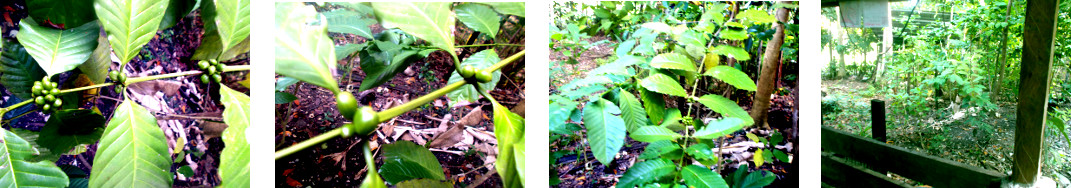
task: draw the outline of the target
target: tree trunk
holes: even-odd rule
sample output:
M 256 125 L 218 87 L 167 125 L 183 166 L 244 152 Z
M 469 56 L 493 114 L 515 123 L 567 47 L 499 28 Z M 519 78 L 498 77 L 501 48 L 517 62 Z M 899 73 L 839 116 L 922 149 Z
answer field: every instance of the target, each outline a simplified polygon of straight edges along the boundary
M 754 119 L 755 125 L 761 125 L 764 127 L 770 127 L 765 122 L 770 104 L 770 95 L 776 86 L 774 85 L 776 70 L 780 63 L 781 57 L 781 50 L 784 40 L 784 29 L 783 22 L 787 22 L 788 10 L 784 8 L 777 9 L 777 18 L 780 22 L 774 24 L 773 27 L 776 28 L 776 32 L 767 44 L 764 54 L 764 61 L 759 79 L 751 113 L 751 117 Z

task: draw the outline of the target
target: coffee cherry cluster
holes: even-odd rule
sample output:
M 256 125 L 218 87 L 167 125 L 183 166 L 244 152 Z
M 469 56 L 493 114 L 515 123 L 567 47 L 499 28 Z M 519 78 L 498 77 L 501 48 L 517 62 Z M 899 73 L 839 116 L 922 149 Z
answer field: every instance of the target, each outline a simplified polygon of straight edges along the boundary
M 119 71 L 114 70 L 109 72 L 109 77 L 112 81 L 117 83 L 120 85 L 124 85 L 125 82 L 127 77 L 119 72 Z
M 201 83 L 208 84 L 211 82 L 221 83 L 222 79 L 222 75 L 225 65 L 215 60 L 202 60 L 197 63 L 199 69 L 205 72 L 200 76 Z
M 36 105 L 40 107 L 43 111 L 47 113 L 51 113 L 59 110 L 62 104 L 62 100 L 55 96 L 59 94 L 58 83 L 49 81 L 47 77 L 39 81 L 35 81 L 32 90 L 32 97 Z

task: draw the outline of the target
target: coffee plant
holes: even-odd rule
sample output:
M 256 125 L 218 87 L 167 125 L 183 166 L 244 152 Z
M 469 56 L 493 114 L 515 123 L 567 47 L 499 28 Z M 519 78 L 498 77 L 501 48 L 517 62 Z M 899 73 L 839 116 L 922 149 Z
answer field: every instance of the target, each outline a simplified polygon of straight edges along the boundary
M 498 33 L 500 26 L 512 16 L 523 19 L 524 3 L 409 3 L 375 2 L 371 3 L 326 3 L 340 8 L 318 13 L 314 7 L 301 3 L 276 3 L 276 52 L 275 63 L 276 73 L 283 76 L 277 83 L 277 103 L 288 103 L 295 98 L 284 92 L 287 86 L 299 81 L 322 87 L 334 93 L 338 111 L 349 123 L 325 133 L 277 151 L 275 155 L 276 160 L 336 137 L 360 137 L 364 140 L 363 152 L 368 173 L 360 187 L 385 187 L 385 182 L 398 187 L 437 186 L 448 185 L 440 164 L 426 147 L 407 141 L 400 141 L 382 146 L 383 164 L 376 169 L 367 141 L 380 124 L 446 95 L 451 104 L 466 101 L 474 102 L 481 96 L 493 103 L 493 124 L 499 152 L 494 168 L 502 180 L 502 187 L 522 187 L 524 182 L 524 119 L 497 102 L 488 92 L 493 90 L 502 75 L 500 69 L 524 56 L 524 50 L 503 59 L 492 49 L 477 52 L 464 59 L 458 57 L 458 49 L 485 46 L 524 46 L 520 44 L 455 45 L 454 29 L 461 25 L 494 39 Z M 455 70 L 446 86 L 400 105 L 378 111 L 368 106 L 360 106 L 351 91 L 343 90 L 335 79 L 336 62 L 344 58 L 356 55 L 366 76 L 361 82 L 359 90 L 367 90 L 383 84 L 414 62 L 440 50 L 451 56 Z M 336 46 L 328 36 L 328 32 L 352 34 L 369 39 L 366 43 Z M 388 30 L 373 34 L 369 26 L 378 23 Z
M 142 82 L 180 77 L 212 76 L 216 84 L 204 84 L 219 87 L 219 101 L 224 107 L 221 120 L 228 126 L 222 133 L 224 148 L 220 155 L 219 177 L 222 181 L 221 187 L 249 187 L 249 146 L 244 135 L 249 125 L 249 97 L 222 84 L 221 72 L 249 71 L 249 65 L 224 65 L 248 51 L 249 19 L 249 0 L 221 0 L 207 1 L 179 0 L 161 1 L 139 0 L 102 0 L 86 1 L 34 0 L 26 3 L 30 16 L 19 21 L 16 41 L 4 41 L 0 69 L 0 82 L 18 103 L 0 108 L 0 114 L 21 113 L 3 124 L 37 110 L 48 114 L 47 122 L 38 132 L 18 128 L 0 129 L 0 161 L 1 185 L 12 187 L 170 187 L 177 172 L 172 171 L 172 165 L 177 162 L 171 156 L 185 157 L 185 138 L 168 139 L 157 120 L 158 114 L 147 109 L 127 96 L 122 97 L 110 118 L 105 119 L 98 108 L 110 104 L 90 99 L 88 110 L 81 101 L 98 96 L 100 88 L 112 87 L 121 95 L 132 95 L 126 86 L 136 86 Z M 129 76 L 126 66 L 153 38 L 162 37 L 158 32 L 165 30 L 197 11 L 206 31 L 189 66 L 195 66 L 196 62 L 214 62 L 213 70 L 192 70 L 157 75 Z M 78 176 L 70 176 L 53 162 L 63 155 L 77 155 L 90 149 L 96 142 L 96 150 L 88 180 L 83 172 Z M 63 81 L 59 75 L 69 75 Z M 28 111 L 24 106 L 36 106 Z
M 593 69 L 584 76 L 557 88 L 558 92 L 550 96 L 550 130 L 557 139 L 585 129 L 585 138 L 594 157 L 599 163 L 608 166 L 616 159 L 628 139 L 649 143 L 636 162 L 619 178 L 616 187 L 676 186 L 695 187 L 760 187 L 772 183 L 776 176 L 765 170 L 748 173 L 746 165 L 725 178 L 715 170 L 734 163 L 720 157 L 718 148 L 726 136 L 758 123 L 755 118 L 734 101 L 719 93 L 730 93 L 735 90 L 762 91 L 762 86 L 741 70 L 749 60 L 763 59 L 765 64 L 776 63 L 793 51 L 796 23 L 789 22 L 789 16 L 794 14 L 795 4 L 733 2 L 729 3 L 651 2 L 602 2 L 594 12 L 600 19 L 641 18 L 605 21 L 610 27 L 634 25 L 611 33 L 621 33 L 621 42 L 617 43 L 609 62 Z M 747 134 L 756 141 L 768 146 L 754 152 L 754 165 L 759 166 L 773 161 L 774 156 L 781 161 L 790 162 L 786 153 L 772 148 L 783 140 L 779 132 L 769 139 Z M 576 42 L 577 24 L 569 23 L 562 26 L 551 26 L 551 44 Z M 641 7 L 662 8 L 666 11 L 626 11 L 609 15 L 599 15 L 619 7 Z M 758 49 L 763 49 L 761 42 L 766 44 L 764 57 L 752 57 Z M 715 82 L 727 84 L 715 91 L 710 90 Z M 705 116 L 699 113 L 701 108 L 719 116 Z M 666 101 L 677 101 L 677 107 L 669 107 Z M 775 76 L 763 71 L 759 77 Z M 756 96 L 755 103 L 764 100 Z M 767 91 L 765 101 L 771 100 Z

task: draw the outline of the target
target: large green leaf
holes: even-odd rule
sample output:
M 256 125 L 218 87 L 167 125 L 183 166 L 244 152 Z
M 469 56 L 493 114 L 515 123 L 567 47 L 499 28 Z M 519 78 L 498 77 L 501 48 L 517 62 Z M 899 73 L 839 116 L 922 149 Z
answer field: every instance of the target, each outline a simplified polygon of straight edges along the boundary
M 487 34 L 493 38 L 497 35 L 500 26 L 499 21 L 501 19 L 499 15 L 494 12 L 491 8 L 484 5 L 469 3 L 454 7 L 454 9 L 457 15 L 457 18 L 468 27 L 476 31 Z
M 683 97 L 688 96 L 686 92 L 679 82 L 670 77 L 660 73 L 654 73 L 641 81 L 641 86 L 651 91 L 657 92 L 659 93 Z
M 106 78 L 108 77 L 108 71 L 112 62 L 110 57 L 111 53 L 111 49 L 105 36 L 99 35 L 97 38 L 97 45 L 90 57 L 86 62 L 78 66 L 78 69 L 90 79 L 95 84 L 104 83 Z
M 525 181 L 525 167 L 526 161 L 525 163 L 526 156 L 525 137 L 522 133 L 519 140 L 514 143 L 514 150 L 513 154 L 515 159 L 516 164 L 517 176 L 522 187 L 526 184 Z
M 663 54 L 660 54 L 654 57 L 651 61 L 650 65 L 655 68 L 671 69 L 682 70 L 692 72 L 696 72 L 696 68 L 693 61 L 685 55 L 677 53 L 667 53 Z
M 602 98 L 595 98 L 586 105 L 583 111 L 583 117 L 584 125 L 587 130 L 588 141 L 591 149 L 597 160 L 607 167 L 624 144 L 626 133 L 626 129 L 624 121 L 620 116 L 621 110 L 611 102 Z
M 197 60 L 204 60 L 215 59 L 219 61 L 227 61 L 236 58 L 238 55 L 249 52 L 249 39 L 248 37 L 240 43 L 230 48 L 224 52 L 222 46 L 219 33 L 214 30 L 206 31 L 201 40 L 201 45 L 197 47 L 194 53 L 190 59 Z
M 733 187 L 736 188 L 761 188 L 766 186 L 772 183 L 777 177 L 770 171 L 763 170 L 759 171 L 752 172 L 745 177 L 742 181 L 736 182 Z
M 27 10 L 29 10 L 29 15 L 36 20 L 48 21 L 54 24 L 66 26 L 63 28 L 69 28 L 79 26 L 94 20 L 94 13 L 92 7 L 92 1 L 84 0 L 30 0 L 26 2 Z
M 159 26 L 159 30 L 165 30 L 175 25 L 180 20 L 191 13 L 199 8 L 201 0 L 170 0 L 168 6 L 166 10 Z
M 490 5 L 498 12 L 504 14 L 514 15 L 522 17 L 525 17 L 525 2 L 480 2 L 478 3 Z
M 352 55 L 360 50 L 361 50 L 365 48 L 370 44 L 372 44 L 372 42 L 365 42 L 367 43 L 355 44 L 347 44 L 333 47 L 335 48 L 336 59 L 337 61 L 341 61 Z
M 631 132 L 630 137 L 638 141 L 651 143 L 652 142 L 660 141 L 665 140 L 673 140 L 682 137 L 681 135 L 667 128 L 659 126 L 642 126 Z
M 720 46 L 713 47 L 709 49 L 713 53 L 721 55 L 726 55 L 740 61 L 750 60 L 750 54 L 743 49 L 738 47 L 726 45 L 718 45 Z
M 722 65 L 713 67 L 707 71 L 704 75 L 712 76 L 729 84 L 739 89 L 742 89 L 750 91 L 755 91 L 757 87 L 754 81 L 747 75 L 741 71 L 733 67 L 727 66 Z
M 412 35 L 427 41 L 432 45 L 455 55 L 454 44 L 454 38 L 453 31 L 456 20 L 450 9 L 452 3 L 448 2 L 373 2 L 372 6 L 377 18 L 379 19 L 384 28 L 398 28 Z
M 425 179 L 414 179 L 398 183 L 397 186 L 399 188 L 451 188 L 455 186 L 449 182 L 444 182 L 439 180 Z
M 663 121 L 665 106 L 665 100 L 662 94 L 650 91 L 644 88 L 640 88 L 640 96 L 643 102 L 644 108 L 646 111 L 651 123 L 654 124 L 659 124 Z
M 632 94 L 624 90 L 619 94 L 618 100 L 618 104 L 622 111 L 621 117 L 625 120 L 628 132 L 632 132 L 637 128 L 642 126 L 649 125 L 648 120 L 642 105 Z
M 759 24 L 772 23 L 777 21 L 777 18 L 770 14 L 766 11 L 757 9 L 747 9 L 734 16 L 738 19 L 745 20 L 753 24 Z
M 516 160 L 518 156 L 516 148 L 518 144 L 523 146 L 524 128 L 524 119 L 519 115 L 512 112 L 507 108 L 493 101 L 493 120 L 495 127 L 495 135 L 498 142 L 499 156 L 495 163 L 496 169 L 500 177 L 502 177 L 504 187 L 517 187 L 524 182 L 519 179 L 524 172 L 518 171 L 518 167 L 523 168 L 522 164 L 518 164 Z
M 740 118 L 729 117 L 712 121 L 704 127 L 696 132 L 693 136 L 694 138 L 703 139 L 712 139 L 720 137 L 737 131 L 743 128 L 745 125 Z
M 275 64 L 276 73 L 329 89 L 334 92 L 338 92 L 339 88 L 333 76 L 336 60 L 332 41 L 327 35 L 325 25 L 310 25 L 305 21 L 318 19 L 317 11 L 312 7 L 297 3 L 276 3 L 276 11 Z M 319 23 L 326 23 L 321 18 Z
M 249 0 L 213 0 L 215 6 L 216 14 L 214 19 L 223 45 L 223 51 L 226 51 L 230 48 L 240 43 L 248 37 L 250 32 L 250 9 Z
M 576 108 L 577 103 L 569 100 L 551 100 L 555 102 L 550 103 L 548 107 L 550 111 L 549 118 L 549 128 L 550 132 L 567 135 L 571 134 L 575 131 L 577 131 L 580 129 L 569 129 L 569 123 L 566 122 L 570 117 Z
M 676 170 L 675 164 L 667 159 L 654 159 L 637 163 L 628 169 L 624 175 L 620 179 L 616 187 L 623 188 L 630 188 L 650 182 L 654 181 L 668 175 L 672 172 Z
M 227 124 L 227 128 L 222 132 L 222 137 L 225 147 L 221 152 L 220 157 L 219 175 L 222 180 L 221 187 L 249 187 L 250 179 L 249 169 L 250 153 L 249 144 L 246 139 L 246 131 L 251 121 L 249 104 L 250 100 L 249 96 L 220 84 L 220 102 L 224 105 L 223 120 Z
M 374 43 L 359 52 L 361 70 L 366 73 L 365 79 L 361 81 L 361 85 L 360 90 L 367 90 L 378 86 L 391 80 L 395 75 L 404 71 L 411 63 L 424 58 L 429 51 L 424 52 L 408 47 L 412 40 L 408 40 L 400 39 L 399 35 L 388 32 L 378 34 Z
M 753 124 L 753 121 L 749 114 L 733 101 L 720 95 L 710 94 L 699 98 L 697 101 L 713 111 L 722 114 L 723 117 L 732 117 L 739 118 L 744 121 L 745 126 Z
M 701 166 L 695 165 L 690 165 L 683 168 L 681 172 L 681 175 L 685 181 L 686 184 L 691 187 L 702 188 L 728 188 L 729 186 L 725 181 L 719 174 L 715 173 L 710 169 Z
M 703 143 L 696 143 L 686 148 L 685 151 L 687 154 L 698 160 L 713 160 L 714 158 L 714 154 L 711 148 L 707 144 Z
M 707 34 L 697 32 L 694 30 L 686 30 L 678 36 L 675 40 L 679 41 L 682 45 L 692 47 L 698 47 L 701 49 L 705 49 L 708 38 Z
M 36 143 L 55 153 L 65 153 L 80 145 L 87 145 L 95 143 L 99 140 L 104 131 L 103 127 L 105 120 L 103 116 L 90 110 L 61 110 L 52 114 L 44 126 L 40 131 L 40 136 Z
M 93 162 L 93 166 L 89 183 L 91 187 L 171 187 L 172 179 L 171 169 L 172 161 L 168 148 L 167 139 L 157 123 L 153 114 L 132 100 L 127 99 L 117 107 L 102 136 Z
M 7 187 L 64 187 L 68 185 L 68 178 L 60 168 L 55 165 L 52 161 L 44 161 L 30 162 L 26 161 L 39 153 L 30 143 L 24 140 L 12 132 L 4 129 L 0 129 L 3 135 L 0 139 L 0 186 Z
M 328 26 L 328 31 L 331 32 L 346 33 L 353 34 L 370 39 L 374 38 L 370 26 L 376 23 L 375 19 L 369 18 L 364 18 L 361 13 L 358 12 L 340 9 L 329 11 L 322 14 L 327 18 Z
M 437 159 L 428 149 L 409 141 L 400 141 L 382 146 L 382 153 L 384 157 L 379 173 L 383 175 L 384 180 L 392 184 L 397 184 L 406 180 L 426 178 L 426 179 L 445 180 L 445 176 L 441 166 Z
M 150 0 L 94 0 L 94 7 L 96 14 L 108 37 L 111 47 L 123 66 L 141 51 L 141 47 L 149 42 L 155 36 L 168 5 L 168 1 Z
M 39 81 L 47 74 L 35 62 L 35 61 L 23 47 L 17 43 L 9 43 L 3 48 L 3 52 L 0 56 L 0 85 L 2 85 L 10 92 L 21 99 L 26 100 L 32 97 L 31 91 L 34 81 Z
M 90 22 L 76 28 L 64 30 L 59 30 L 40 26 L 32 19 L 23 19 L 20 23 L 20 30 L 17 35 L 20 42 L 37 62 L 40 67 L 45 70 L 49 76 L 71 70 L 88 60 L 97 44 L 96 38 L 99 34 L 99 27 L 96 22 Z
M 494 49 L 488 49 L 476 53 L 462 61 L 461 66 L 471 65 L 480 70 L 485 69 L 500 61 L 501 61 Z M 462 101 L 474 102 L 481 96 L 474 86 L 470 84 L 466 84 L 459 89 L 450 92 L 446 95 L 449 99 L 449 105 L 452 106 Z M 492 71 L 492 79 L 490 82 L 477 84 L 485 91 L 492 91 L 500 79 L 502 74 L 500 70 Z M 457 71 L 452 72 L 447 84 L 451 84 L 457 82 L 464 82 L 464 78 L 459 75 Z

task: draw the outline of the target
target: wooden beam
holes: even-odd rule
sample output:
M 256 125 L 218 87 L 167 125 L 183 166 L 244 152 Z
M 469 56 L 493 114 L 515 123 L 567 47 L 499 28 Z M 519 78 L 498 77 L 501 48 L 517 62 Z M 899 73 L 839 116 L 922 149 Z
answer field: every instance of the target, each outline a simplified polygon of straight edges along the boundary
M 873 99 L 871 102 L 872 128 L 872 137 L 876 140 L 882 142 L 887 142 L 886 133 L 886 123 L 885 102 L 881 100 L 877 99 Z
M 835 129 L 823 126 L 821 134 L 821 145 L 823 152 L 831 152 L 844 157 L 861 162 L 870 166 L 874 169 L 881 169 L 936 187 L 997 187 L 1006 175 L 995 171 L 980 168 L 950 160 L 927 155 L 899 147 L 890 145 Z
M 1018 183 L 1031 184 L 1037 179 L 1040 170 L 1042 146 L 1047 111 L 1048 87 L 1051 80 L 1050 68 L 1052 63 L 1056 20 L 1059 6 L 1059 0 L 1028 0 L 1026 7 L 1026 16 L 1024 21 L 1022 57 L 1015 137 L 1012 180 Z
M 823 153 L 821 163 L 822 183 L 837 187 L 913 187 L 905 183 L 892 179 L 883 174 L 857 165 L 853 165 L 845 159 L 834 156 L 829 153 Z

